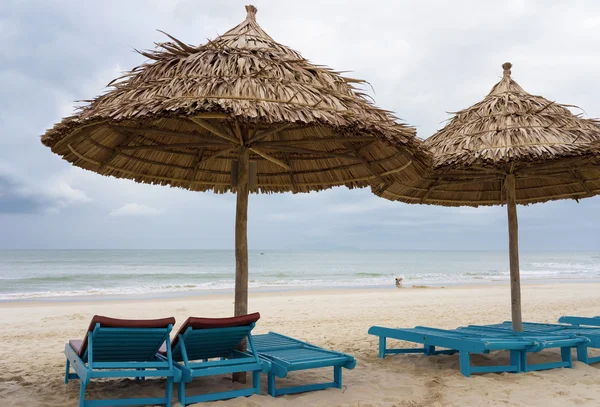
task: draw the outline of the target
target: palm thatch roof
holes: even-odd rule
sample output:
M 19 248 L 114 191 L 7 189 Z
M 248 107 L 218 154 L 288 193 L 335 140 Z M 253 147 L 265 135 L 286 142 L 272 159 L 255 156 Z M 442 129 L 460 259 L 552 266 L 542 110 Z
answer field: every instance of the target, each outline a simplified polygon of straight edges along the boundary
M 374 192 L 388 199 L 414 203 L 422 203 L 449 206 L 471 206 L 505 204 L 505 179 L 508 174 L 514 174 L 516 178 L 516 198 L 519 205 L 568 198 L 578 199 L 600 194 L 600 122 L 573 114 L 567 106 L 527 93 L 511 77 L 511 63 L 505 63 L 503 77 L 482 101 L 464 110 L 457 112 L 447 125 L 425 141 L 433 156 L 433 171 L 425 178 L 414 183 L 397 183 L 382 192 L 374 188 Z
M 412 128 L 399 122 L 392 114 L 374 106 L 356 86 L 364 81 L 346 77 L 324 66 L 312 64 L 297 52 L 273 40 L 256 22 L 256 7 L 247 5 L 247 17 L 241 24 L 203 45 L 188 45 L 171 36 L 171 42 L 158 43 L 155 51 L 139 52 L 150 60 L 110 83 L 111 89 L 92 100 L 75 115 L 64 119 L 42 136 L 42 142 L 54 152 L 75 165 L 105 175 L 199 191 L 225 192 L 231 190 L 231 175 L 241 146 L 250 149 L 250 161 L 256 164 L 256 189 L 265 192 L 305 192 L 337 186 L 362 187 L 373 185 L 384 188 L 394 180 L 406 182 L 419 176 L 428 166 L 428 154 Z

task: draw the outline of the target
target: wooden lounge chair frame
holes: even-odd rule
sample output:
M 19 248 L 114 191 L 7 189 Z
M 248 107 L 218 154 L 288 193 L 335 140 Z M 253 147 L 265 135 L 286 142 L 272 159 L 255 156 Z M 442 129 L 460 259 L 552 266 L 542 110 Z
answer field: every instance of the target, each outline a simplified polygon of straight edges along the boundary
M 512 327 L 512 322 L 508 321 L 508 323 L 502 324 L 506 327 L 500 330 L 496 327 L 472 325 L 458 328 L 458 331 L 504 338 L 508 335 L 522 338 L 527 340 L 531 340 L 536 345 L 521 353 L 521 371 L 525 372 L 558 368 L 572 368 L 573 361 L 572 356 L 572 350 L 574 347 L 579 355 L 583 350 L 587 355 L 587 347 L 590 341 L 585 338 L 580 337 L 572 332 L 544 331 L 527 329 L 524 322 L 524 332 L 515 332 Z M 528 362 L 528 355 L 532 353 L 536 353 L 549 348 L 560 348 L 561 356 L 561 361 L 532 364 Z
M 256 394 L 260 394 L 260 373 L 269 369 L 270 365 L 259 359 L 255 349 L 251 331 L 255 326 L 255 322 L 239 326 L 228 326 L 213 328 L 204 328 L 198 329 L 188 325 L 187 320 L 171 343 L 175 367 L 181 371 L 182 376 L 178 384 L 178 399 L 182 406 L 197 402 L 221 400 Z M 186 395 L 186 383 L 190 383 L 194 378 L 233 373 L 238 372 L 252 372 L 252 385 L 248 388 L 196 395 Z M 234 349 L 245 339 L 247 343 L 247 352 L 242 352 Z M 231 320 L 235 318 L 196 318 L 196 320 L 212 321 Z
M 273 397 L 282 395 L 334 388 L 342 388 L 342 368 L 352 369 L 356 366 L 356 361 L 353 356 L 338 352 L 321 348 L 306 342 L 277 333 L 271 332 L 267 334 L 254 336 L 257 353 L 261 359 L 269 362 L 271 366 L 268 372 L 268 392 Z M 280 388 L 276 388 L 276 377 L 285 378 L 290 371 L 333 367 L 333 382 L 318 383 Z
M 160 405 L 171 406 L 173 383 L 179 380 L 181 373 L 174 367 L 170 345 L 167 348 L 166 357 L 158 357 L 157 352 L 163 342 L 168 341 L 174 319 L 165 327 L 142 328 L 138 327 L 111 327 L 103 326 L 102 322 L 95 322 L 99 317 L 102 321 L 106 320 L 119 321 L 118 325 L 126 325 L 130 322 L 152 322 L 120 320 L 96 316 L 92 321 L 93 329 L 89 330 L 86 337 L 87 341 L 71 341 L 65 345 L 66 365 L 64 382 L 68 383 L 69 379 L 80 379 L 80 386 L 79 407 L 90 407 L 144 405 Z M 143 379 L 147 377 L 167 377 L 165 397 L 156 398 L 137 398 L 119 399 L 85 400 L 85 390 L 91 379 L 100 378 L 129 378 Z M 72 367 L 75 373 L 69 373 Z M 78 344 L 80 348 L 76 349 Z
M 589 348 L 600 348 L 600 318 L 570 317 L 566 316 L 560 318 L 558 322 L 563 324 L 553 324 L 524 322 L 523 325 L 525 333 L 534 334 L 541 332 L 548 334 L 552 333 L 566 335 L 573 335 L 587 339 L 587 343 L 583 346 L 577 346 L 577 360 L 587 364 L 600 363 L 600 356 L 589 356 Z M 510 321 L 506 321 L 500 324 L 485 325 L 485 327 L 507 330 L 512 329 Z M 572 325 L 567 324 L 572 323 Z
M 523 336 L 502 332 L 462 332 L 458 330 L 446 330 L 420 326 L 413 328 L 390 328 L 374 326 L 369 329 L 368 333 L 379 337 L 379 357 L 383 358 L 389 354 L 421 353 L 425 355 L 453 354 L 459 351 L 460 372 L 468 378 L 473 373 L 506 372 L 517 372 L 546 369 L 556 367 L 572 367 L 571 348 L 586 342 L 580 338 L 554 335 L 552 341 L 540 341 Z M 501 366 L 471 366 L 471 354 L 488 353 L 492 351 L 510 351 L 510 364 Z M 561 347 L 561 362 L 546 364 L 528 365 L 526 353 L 540 351 L 548 347 Z M 423 348 L 387 348 L 387 338 L 423 344 Z M 436 350 L 437 346 L 445 349 Z

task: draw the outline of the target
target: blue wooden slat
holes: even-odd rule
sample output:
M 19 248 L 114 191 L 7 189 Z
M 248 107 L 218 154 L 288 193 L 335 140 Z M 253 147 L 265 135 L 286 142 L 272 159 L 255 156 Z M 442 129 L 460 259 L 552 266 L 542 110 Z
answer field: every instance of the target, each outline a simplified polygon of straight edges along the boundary
M 218 346 L 212 346 L 201 343 L 187 343 L 188 357 L 192 358 L 192 355 L 200 355 L 202 354 L 215 355 L 211 357 L 217 357 L 223 354 L 227 354 L 232 352 L 236 347 L 238 343 L 226 346 L 216 345 Z
M 239 397 L 246 397 L 255 394 L 255 391 L 252 387 L 247 389 L 233 390 L 229 391 L 214 393 L 191 396 L 186 396 L 185 400 L 187 404 L 211 401 L 224 400 Z
M 328 382 L 326 383 L 317 383 L 304 385 L 292 386 L 285 388 L 276 388 L 274 392 L 274 396 L 299 393 L 306 392 L 322 390 L 330 388 L 335 388 L 339 386 L 334 382 Z
M 133 369 L 150 368 L 169 368 L 168 362 L 132 362 L 124 363 L 102 362 L 94 362 L 94 369 L 120 369 L 129 368 Z
M 191 369 L 191 377 L 200 377 L 209 376 L 232 373 L 237 372 L 243 372 L 262 371 L 262 363 L 253 361 L 249 363 L 240 363 L 228 366 L 214 367 L 203 369 L 199 369 L 197 368 Z
M 241 358 L 213 361 L 194 363 L 189 363 L 189 368 L 194 369 L 208 369 L 214 367 L 233 365 L 247 363 L 256 363 L 255 359 L 252 357 L 245 358 Z
M 574 325 L 595 326 L 600 328 L 600 317 L 587 317 L 567 316 L 563 316 L 559 318 L 558 322 L 563 323 Z
M 160 404 L 164 405 L 168 403 L 166 397 L 162 398 L 138 398 L 128 399 L 106 400 L 86 400 L 84 406 L 87 407 L 102 407 L 117 406 L 152 405 Z
M 229 342 L 244 338 L 249 332 L 243 331 L 237 331 L 232 333 L 224 338 L 224 333 L 219 333 L 220 336 L 216 335 L 209 335 L 204 332 L 206 330 L 202 330 L 200 334 L 198 331 L 192 331 L 186 336 L 186 340 L 193 342 L 195 341 L 209 343 L 218 343 L 223 341 L 227 341 Z
M 385 353 L 388 354 L 399 354 L 420 353 L 424 353 L 424 348 L 420 347 L 422 348 L 399 348 L 385 349 Z
M 110 343 L 118 340 L 124 345 L 136 343 L 142 344 L 148 342 L 153 342 L 163 337 L 164 332 L 162 333 L 153 333 L 152 335 L 148 335 L 140 336 L 140 338 L 135 339 L 135 334 L 133 333 L 128 336 L 122 335 L 114 335 L 110 333 L 105 333 L 94 338 L 95 342 L 99 344 L 106 342 Z
M 97 378 L 134 378 L 139 376 L 140 372 L 133 370 L 93 370 L 90 377 Z M 146 370 L 142 373 L 144 377 L 175 377 L 176 374 L 174 370 L 170 371 L 166 366 L 164 369 L 154 370 Z
M 101 329 L 102 335 L 107 334 L 116 335 L 114 336 L 123 335 L 127 336 L 134 335 L 142 335 L 142 336 L 155 333 L 160 333 L 164 334 L 166 328 L 120 328 L 102 327 Z M 143 332 L 140 331 L 143 330 Z
M 151 343 L 141 343 L 137 346 L 134 344 L 123 344 L 117 348 L 114 347 L 114 343 L 121 341 L 116 340 L 112 342 L 112 347 L 108 342 L 103 342 L 96 345 L 95 343 L 94 351 L 98 352 L 105 351 L 111 351 L 115 352 L 129 350 L 127 351 L 142 353 L 146 353 L 158 349 L 162 343 L 161 338 L 155 340 Z
M 342 366 L 347 362 L 340 358 L 328 358 L 330 359 L 325 359 L 310 361 L 301 361 L 293 363 L 289 369 L 291 371 L 303 370 L 310 369 L 326 367 L 337 366 Z
M 146 344 L 142 343 L 138 346 L 132 344 L 130 345 L 123 345 L 118 348 L 113 347 L 115 342 L 111 344 L 106 343 L 96 344 L 95 342 L 94 351 L 99 352 L 103 351 L 112 352 L 127 351 L 131 352 L 146 353 L 150 351 L 160 347 L 161 341 L 156 339 L 152 344 Z
M 498 337 L 509 337 L 520 338 L 532 341 L 532 345 L 528 347 L 528 351 L 538 352 L 546 348 L 563 347 L 574 347 L 586 342 L 585 338 L 578 337 L 569 333 L 543 332 L 536 331 L 532 332 L 516 332 L 507 330 L 502 328 L 486 326 L 472 326 L 458 328 L 457 331 L 468 332 L 480 332 L 486 335 L 492 335 Z
M 524 349 L 529 346 L 536 345 L 535 341 L 531 340 L 513 332 L 509 333 L 499 333 L 495 330 L 485 332 L 477 330 L 463 330 L 463 328 L 459 328 L 456 330 L 446 330 L 442 329 L 418 326 L 412 330 L 421 333 L 430 334 L 430 333 L 443 335 L 444 337 L 453 338 L 464 341 L 465 340 L 469 340 L 482 341 L 486 343 L 486 350 L 501 350 L 509 348 L 514 349 L 520 348 Z
M 597 357 L 589 357 L 588 360 L 588 364 L 600 363 L 600 356 L 595 356 Z
M 188 345 L 188 352 L 192 351 L 194 347 L 201 347 L 197 349 L 205 351 L 209 349 L 217 349 L 221 350 L 226 349 L 233 349 L 245 338 L 238 338 L 237 340 L 231 341 L 216 342 L 214 343 L 203 341 L 191 341 L 186 340 L 186 344 Z
M 417 329 L 399 329 L 374 326 L 369 329 L 368 333 L 377 336 L 402 340 L 416 343 L 420 343 L 444 347 L 447 348 L 476 353 L 481 353 L 488 348 L 488 343 L 480 338 L 460 338 L 454 333 L 445 337 L 443 332 L 430 333 L 431 331 L 421 331 Z
M 519 371 L 518 367 L 514 365 L 505 365 L 503 366 L 470 366 L 470 371 L 473 373 L 494 373 L 511 372 L 515 372 L 515 373 Z
M 122 355 L 130 355 L 136 357 L 143 356 L 147 358 L 153 356 L 160 347 L 159 346 L 155 346 L 149 349 L 135 349 L 127 347 L 118 349 L 100 348 L 94 347 L 94 360 L 96 360 L 102 355 L 113 355 L 117 356 Z

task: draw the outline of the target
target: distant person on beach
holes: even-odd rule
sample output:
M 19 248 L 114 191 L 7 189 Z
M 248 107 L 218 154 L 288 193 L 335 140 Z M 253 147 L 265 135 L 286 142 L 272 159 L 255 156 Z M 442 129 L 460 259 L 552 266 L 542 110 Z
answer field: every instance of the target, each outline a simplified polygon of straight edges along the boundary
M 395 279 L 395 284 L 397 288 L 402 288 L 403 284 L 403 277 L 398 277 L 396 278 Z

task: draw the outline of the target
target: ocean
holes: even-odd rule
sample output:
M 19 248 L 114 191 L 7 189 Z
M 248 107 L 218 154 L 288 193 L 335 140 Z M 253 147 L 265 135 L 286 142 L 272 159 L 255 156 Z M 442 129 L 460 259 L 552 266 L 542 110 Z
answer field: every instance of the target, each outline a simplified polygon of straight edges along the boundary
M 31 299 L 35 298 L 115 295 L 172 294 L 200 291 L 233 291 L 235 267 L 233 250 L 0 250 L 0 300 Z M 425 285 L 478 284 L 508 282 L 508 253 L 501 251 L 349 251 L 317 251 L 295 252 L 273 251 L 250 251 L 249 256 L 249 268 L 250 290 L 277 290 L 295 288 L 357 288 L 394 287 L 394 277 L 403 276 L 405 286 Z M 600 252 L 525 252 L 520 255 L 522 281 L 552 282 L 600 281 Z

